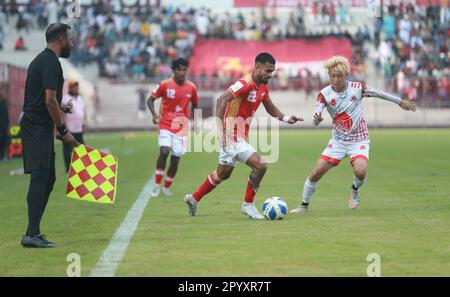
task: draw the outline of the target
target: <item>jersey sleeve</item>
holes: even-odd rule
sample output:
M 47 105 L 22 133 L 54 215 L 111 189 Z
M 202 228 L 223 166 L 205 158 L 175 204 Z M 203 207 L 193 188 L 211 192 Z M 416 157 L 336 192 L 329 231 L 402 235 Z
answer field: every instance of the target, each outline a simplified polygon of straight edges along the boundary
M 244 95 L 247 91 L 248 93 L 248 83 L 243 80 L 238 80 L 232 85 L 227 89 L 232 93 L 235 98 Z
M 159 98 L 163 96 L 164 94 L 164 84 L 160 82 L 156 88 L 152 91 L 151 96 L 155 98 Z
M 61 78 L 60 79 L 58 60 L 52 59 L 43 63 L 42 80 L 42 85 L 44 89 L 48 89 L 57 90 L 58 88 L 58 82 L 59 82 Z
M 385 100 L 390 101 L 394 103 L 400 104 L 400 103 L 402 99 L 401 98 L 396 96 L 368 86 L 364 85 L 363 86 L 362 93 L 362 97 L 370 97 L 379 98 Z
M 192 104 L 198 104 L 199 102 L 199 98 L 198 91 L 196 87 L 193 87 L 191 100 Z
M 323 92 L 319 92 L 317 96 L 316 104 L 315 105 L 314 114 L 321 114 L 326 105 L 326 101 L 324 95 L 321 93 Z

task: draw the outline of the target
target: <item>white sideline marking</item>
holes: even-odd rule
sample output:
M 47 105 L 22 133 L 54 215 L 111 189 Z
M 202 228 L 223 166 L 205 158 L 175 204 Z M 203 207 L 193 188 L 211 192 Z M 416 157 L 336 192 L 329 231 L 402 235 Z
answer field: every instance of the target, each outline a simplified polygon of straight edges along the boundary
M 122 223 L 113 236 L 107 248 L 103 252 L 99 260 L 96 265 L 92 270 L 90 276 L 93 277 L 110 277 L 114 276 L 117 269 L 120 264 L 123 257 L 133 235 L 142 217 L 143 213 L 150 198 L 150 194 L 153 188 L 154 175 L 147 183 L 126 216 Z

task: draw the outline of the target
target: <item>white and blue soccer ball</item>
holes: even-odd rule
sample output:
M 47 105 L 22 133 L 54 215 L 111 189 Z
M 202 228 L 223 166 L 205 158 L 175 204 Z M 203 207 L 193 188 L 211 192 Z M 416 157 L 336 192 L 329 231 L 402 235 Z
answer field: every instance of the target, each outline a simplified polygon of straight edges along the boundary
M 279 197 L 272 197 L 265 200 L 265 201 L 262 206 L 262 212 L 265 218 L 271 220 L 279 220 L 285 217 L 287 213 L 288 209 L 287 205 L 285 201 Z

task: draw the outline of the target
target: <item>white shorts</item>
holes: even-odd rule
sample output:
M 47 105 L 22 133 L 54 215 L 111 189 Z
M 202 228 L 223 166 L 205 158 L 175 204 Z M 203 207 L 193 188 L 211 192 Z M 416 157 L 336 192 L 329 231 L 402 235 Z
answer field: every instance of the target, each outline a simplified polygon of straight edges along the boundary
M 370 140 L 362 141 L 348 144 L 339 142 L 332 139 L 328 142 L 327 146 L 321 155 L 320 158 L 336 165 L 340 163 L 345 157 L 350 156 L 350 162 L 353 163 L 353 161 L 360 158 L 364 159 L 368 161 L 369 160 Z
M 167 130 L 159 130 L 158 143 L 161 148 L 162 146 L 171 148 L 171 153 L 173 156 L 180 157 L 186 153 L 187 149 L 187 136 L 179 136 Z
M 245 163 L 251 155 L 255 153 L 256 151 L 251 145 L 244 140 L 238 138 L 238 141 L 232 145 L 229 145 L 225 151 L 222 147 L 220 150 L 219 161 L 218 163 L 222 165 L 235 166 L 237 162 Z

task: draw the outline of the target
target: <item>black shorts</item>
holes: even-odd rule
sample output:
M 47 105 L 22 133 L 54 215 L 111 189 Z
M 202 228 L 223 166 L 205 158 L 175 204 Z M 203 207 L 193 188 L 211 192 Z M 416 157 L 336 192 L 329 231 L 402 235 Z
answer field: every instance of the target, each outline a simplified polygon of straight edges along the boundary
M 24 173 L 29 173 L 34 170 L 45 169 L 50 170 L 50 169 L 54 170 L 55 166 L 54 137 L 53 129 L 47 126 L 43 126 L 36 122 L 30 121 L 30 118 L 24 115 L 21 121 L 21 133 L 23 152 Z

